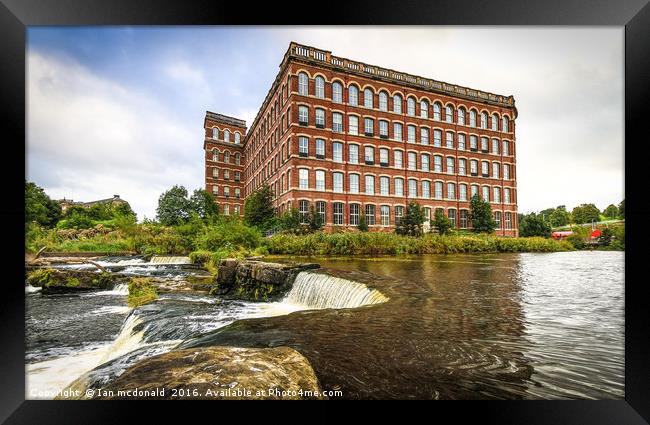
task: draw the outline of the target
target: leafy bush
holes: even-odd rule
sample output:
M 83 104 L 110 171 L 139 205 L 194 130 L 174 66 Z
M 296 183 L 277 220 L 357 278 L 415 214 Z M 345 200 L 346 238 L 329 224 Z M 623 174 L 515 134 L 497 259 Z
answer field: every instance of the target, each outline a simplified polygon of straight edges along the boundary
M 73 213 L 75 214 L 68 215 L 66 219 L 61 220 L 57 225 L 57 228 L 67 229 L 72 228 L 79 229 L 83 229 L 92 228 L 95 224 L 92 218 L 84 214 L 78 213 Z
M 454 236 L 428 234 L 420 238 L 381 232 L 350 232 L 333 234 L 317 233 L 303 236 L 284 234 L 278 234 L 264 240 L 263 243 L 270 254 L 305 255 L 389 255 L 412 254 L 436 254 L 482 252 L 549 252 L 573 250 L 573 246 L 565 241 L 557 241 L 540 237 L 524 238 L 505 238 L 488 235 Z
M 37 270 L 30 271 L 27 275 L 27 283 L 35 287 L 47 287 L 52 281 L 52 275 L 55 271 L 52 269 L 35 269 Z
M 155 301 L 158 297 L 156 288 L 152 282 L 152 278 L 131 278 L 128 285 L 129 293 L 127 300 L 128 305 L 132 307 L 136 307 Z
M 260 243 L 261 235 L 257 229 L 245 225 L 239 220 L 233 219 L 223 221 L 215 226 L 209 227 L 206 233 L 200 236 L 197 241 L 197 248 L 212 251 L 218 251 L 225 248 L 230 249 L 240 247 L 252 249 L 257 247 Z

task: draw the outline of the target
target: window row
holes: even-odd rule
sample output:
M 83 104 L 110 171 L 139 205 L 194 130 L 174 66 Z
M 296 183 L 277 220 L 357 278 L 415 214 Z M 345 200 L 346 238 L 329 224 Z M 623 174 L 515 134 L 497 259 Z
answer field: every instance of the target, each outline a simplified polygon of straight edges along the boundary
M 238 152 L 233 155 L 232 156 L 230 152 L 226 151 L 222 153 L 216 149 L 211 150 L 212 158 L 212 162 L 219 162 L 220 160 L 224 163 L 229 164 L 231 163 L 231 156 L 234 157 L 234 165 L 241 165 L 241 156 Z
M 458 149 L 463 150 L 467 149 L 493 153 L 500 154 L 500 139 L 490 139 L 484 136 L 470 135 L 468 140 L 467 134 L 461 133 L 456 134 L 452 131 L 443 132 L 443 130 L 409 124 L 406 125 L 406 132 L 404 132 L 404 125 L 399 122 L 392 122 L 392 131 L 389 131 L 391 127 L 388 120 L 378 120 L 378 126 L 376 127 L 375 119 L 367 117 L 363 118 L 363 129 L 360 128 L 360 117 L 355 115 L 347 115 L 347 126 L 344 126 L 344 114 L 332 111 L 332 120 L 331 131 L 343 134 L 346 130 L 348 135 L 361 135 L 372 137 L 378 134 L 380 139 L 389 139 L 397 141 L 404 141 L 426 145 L 432 144 L 433 146 L 455 148 L 455 138 L 457 138 Z M 326 110 L 316 107 L 314 117 L 315 128 L 328 129 L 326 119 Z M 309 107 L 301 104 L 298 108 L 298 123 L 302 126 L 310 126 Z M 503 140 L 503 155 L 509 155 L 509 141 Z
M 466 108 L 462 106 L 456 110 L 453 105 L 448 103 L 443 106 L 442 102 L 423 99 L 418 100 L 413 96 L 407 96 L 406 102 L 401 94 L 397 93 L 390 95 L 387 91 L 381 90 L 377 93 L 371 88 L 367 87 L 362 90 L 352 82 L 345 91 L 342 83 L 336 81 L 331 84 L 331 101 L 335 103 L 346 103 L 351 106 L 362 106 L 366 108 L 401 114 L 405 113 L 409 116 L 415 116 L 473 127 L 477 127 L 477 123 L 480 128 L 506 132 L 510 132 L 510 118 L 506 115 L 500 116 L 497 112 L 490 114 L 484 111 L 479 112 L 476 108 Z M 305 96 L 312 94 L 318 98 L 326 99 L 326 80 L 321 76 L 315 76 L 313 88 L 310 92 L 309 75 L 302 71 L 298 76 L 298 94 Z
M 231 213 L 231 205 L 229 204 L 221 204 L 222 212 L 225 215 L 230 215 Z M 241 209 L 240 205 L 233 205 L 232 208 L 233 214 L 237 216 L 240 215 Z
M 220 140 L 226 142 L 231 142 L 231 131 L 227 129 L 221 130 L 216 127 L 212 127 L 212 132 L 211 136 L 213 140 Z M 234 144 L 241 144 L 241 135 L 238 131 L 234 131 Z
M 407 152 L 406 165 L 407 170 L 431 171 L 439 173 L 478 176 L 480 163 L 480 175 L 484 177 L 501 178 L 501 169 L 503 169 L 503 179 L 509 180 L 511 175 L 511 164 L 502 164 L 498 162 L 483 160 L 457 158 L 450 156 L 444 157 L 444 168 L 443 164 L 443 156 L 425 153 Z M 386 167 L 404 168 L 404 152 L 400 150 L 393 150 L 391 159 L 390 148 L 377 148 L 370 146 L 363 146 L 363 158 L 360 159 L 360 146 L 355 144 L 348 144 L 347 155 L 347 163 L 352 164 L 379 165 Z M 314 139 L 314 148 L 310 149 L 309 137 L 300 136 L 298 140 L 299 156 L 304 157 L 314 156 L 319 159 L 326 159 L 326 144 L 324 139 Z M 335 162 L 344 163 L 344 142 L 332 142 L 331 159 Z M 377 150 L 379 162 L 377 162 Z
M 212 170 L 211 175 L 213 179 L 219 179 L 220 177 L 220 171 L 222 176 L 223 180 L 230 180 L 231 178 L 231 170 L 227 169 L 220 170 L 219 168 L 213 166 Z M 242 181 L 241 180 L 241 174 L 239 171 L 235 171 L 233 172 L 232 173 L 233 181 L 238 182 Z
M 230 197 L 231 192 L 231 188 L 228 186 L 222 186 L 222 191 L 221 196 L 228 198 Z M 215 185 L 212 186 L 212 191 L 213 195 L 218 196 L 220 195 L 219 190 L 219 186 Z M 241 192 L 240 188 L 234 188 L 234 197 L 238 199 L 241 198 Z
M 372 226 L 378 225 L 383 226 L 391 226 L 405 214 L 405 206 L 394 206 L 392 213 L 390 205 L 383 205 L 367 204 L 363 205 L 355 203 L 347 203 L 347 217 L 345 216 L 346 206 L 343 202 L 331 202 L 331 224 L 336 225 L 342 225 L 359 226 L 360 218 L 363 213 L 367 225 Z M 449 208 L 446 215 L 454 228 L 467 229 L 471 228 L 470 211 L 466 209 L 457 210 L 453 208 Z M 493 215 L 495 219 L 497 229 L 513 230 L 513 212 L 494 211 Z M 307 224 L 310 212 L 311 205 L 308 200 L 300 200 L 297 205 L 301 224 Z M 314 207 L 315 212 L 319 215 L 321 223 L 327 223 L 328 214 L 326 201 L 316 201 Z M 425 220 L 430 220 L 434 218 L 433 207 L 425 206 L 424 211 Z M 437 210 L 444 212 L 444 208 L 435 208 Z M 456 216 L 459 211 L 459 217 Z
M 503 203 L 510 204 L 512 200 L 511 195 L 511 188 L 503 188 L 496 186 L 460 183 L 448 182 L 434 181 L 433 183 L 427 180 L 407 179 L 400 177 L 392 177 L 384 176 L 364 175 L 362 180 L 360 174 L 348 173 L 347 188 L 345 186 L 344 172 L 331 172 L 331 185 L 326 186 L 326 172 L 322 170 L 315 170 L 312 175 L 308 169 L 300 168 L 298 172 L 298 189 L 305 190 L 327 191 L 326 187 L 331 187 L 332 192 L 339 193 L 359 194 L 389 196 L 406 196 L 413 198 L 440 199 L 467 201 L 476 194 L 483 199 L 495 203 L 501 203 L 503 194 Z M 285 190 L 284 182 L 281 182 L 281 191 Z

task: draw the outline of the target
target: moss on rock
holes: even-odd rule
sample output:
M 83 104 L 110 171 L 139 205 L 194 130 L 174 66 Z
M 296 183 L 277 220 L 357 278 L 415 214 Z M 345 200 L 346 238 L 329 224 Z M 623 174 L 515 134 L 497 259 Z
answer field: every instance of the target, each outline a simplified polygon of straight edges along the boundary
M 129 293 L 127 300 L 128 305 L 132 307 L 137 307 L 154 301 L 159 297 L 155 286 L 151 278 L 131 278 L 131 279 L 128 285 Z

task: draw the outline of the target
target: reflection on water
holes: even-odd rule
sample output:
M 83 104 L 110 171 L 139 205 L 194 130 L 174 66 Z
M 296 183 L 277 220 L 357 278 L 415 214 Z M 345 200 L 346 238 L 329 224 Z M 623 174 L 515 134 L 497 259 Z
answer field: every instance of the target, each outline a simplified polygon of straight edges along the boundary
M 251 346 L 292 346 L 309 358 L 325 389 L 340 388 L 348 398 L 620 398 L 624 396 L 624 371 L 623 254 L 616 252 L 574 252 L 568 253 L 433 256 L 375 261 L 370 259 L 332 260 L 316 259 L 324 266 L 346 271 L 360 280 L 369 279 L 362 272 L 380 275 L 371 283 L 391 299 L 388 303 L 348 310 L 305 311 L 268 319 L 240 321 L 183 345 L 229 344 Z
M 324 389 L 341 389 L 345 398 L 507 399 L 529 398 L 624 398 L 624 316 L 623 253 L 613 252 L 571 252 L 540 254 L 457 255 L 375 259 L 315 259 L 340 279 L 364 283 L 389 298 L 386 302 L 349 309 L 301 310 L 306 306 L 289 303 L 248 303 L 190 294 L 163 294 L 158 302 L 137 309 L 126 319 L 129 312 L 122 289 L 77 295 L 57 295 L 27 294 L 27 341 L 28 383 L 45 388 L 59 388 L 78 376 L 80 364 L 87 369 L 108 360 L 92 377 L 95 386 L 116 375 L 137 360 L 180 346 L 224 345 L 270 347 L 289 345 L 309 358 Z M 297 285 L 293 297 L 317 305 L 333 305 L 331 293 Z M 352 300 L 376 297 L 376 292 L 350 284 L 345 296 Z

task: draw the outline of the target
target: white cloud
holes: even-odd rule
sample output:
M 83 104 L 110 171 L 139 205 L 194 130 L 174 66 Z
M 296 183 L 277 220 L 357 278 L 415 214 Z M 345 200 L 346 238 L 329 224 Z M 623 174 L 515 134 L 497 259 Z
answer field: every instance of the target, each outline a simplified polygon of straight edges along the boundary
M 28 55 L 28 145 L 27 170 L 28 178 L 42 184 L 50 196 L 57 198 L 67 197 L 77 200 L 90 200 L 103 198 L 118 194 L 130 203 L 139 216 L 154 217 L 159 193 L 175 184 L 182 184 L 191 189 L 203 186 L 202 148 L 202 128 L 185 122 L 180 122 L 161 105 L 134 91 L 95 75 L 82 66 L 31 51 Z
M 167 66 L 164 71 L 166 75 L 174 79 L 188 84 L 200 86 L 205 86 L 206 82 L 205 78 L 201 70 L 191 66 L 190 64 L 180 61 L 175 61 Z
M 527 212 L 565 204 L 570 207 L 586 202 L 594 202 L 601 209 L 612 203 L 617 203 L 624 197 L 623 178 L 623 28 L 605 28 L 429 27 L 366 27 L 294 28 L 288 27 L 274 33 L 277 41 L 286 43 L 290 40 L 331 51 L 333 55 L 504 95 L 514 95 L 519 114 L 517 121 L 517 170 L 519 211 Z
M 238 39 L 238 43 L 202 43 L 209 38 L 203 32 L 199 41 L 191 46 L 175 44 L 176 30 L 172 29 L 163 43 L 145 46 L 153 57 L 146 65 L 148 80 L 135 87 L 148 86 L 148 94 L 103 77 L 75 63 L 29 50 L 28 59 L 28 176 L 44 187 L 52 196 L 97 199 L 118 193 L 131 202 L 138 213 L 153 217 L 159 193 L 177 183 L 191 189 L 203 186 L 202 115 L 206 109 L 245 119 L 250 126 L 267 91 L 290 40 L 332 51 L 335 55 L 500 94 L 514 95 L 519 112 L 517 123 L 517 168 L 519 210 L 525 212 L 565 204 L 570 208 L 582 202 L 593 202 L 601 208 L 623 199 L 623 28 L 417 27 L 284 27 L 280 28 L 217 30 L 215 40 Z M 136 64 L 124 61 L 125 68 Z

